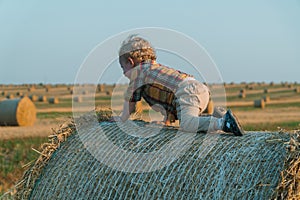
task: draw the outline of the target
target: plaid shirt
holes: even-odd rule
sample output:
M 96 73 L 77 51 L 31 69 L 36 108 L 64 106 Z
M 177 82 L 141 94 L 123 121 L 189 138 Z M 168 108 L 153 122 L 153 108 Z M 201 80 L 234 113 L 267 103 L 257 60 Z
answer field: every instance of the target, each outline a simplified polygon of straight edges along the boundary
M 161 106 L 165 109 L 168 115 L 170 113 L 176 116 L 175 94 L 174 94 L 179 84 L 186 78 L 192 76 L 174 69 L 164 66 L 153 61 L 148 61 L 140 64 L 132 69 L 129 86 L 125 95 L 125 100 L 131 102 L 135 102 L 140 101 L 142 97 L 150 106 L 157 105 L 157 104 Z

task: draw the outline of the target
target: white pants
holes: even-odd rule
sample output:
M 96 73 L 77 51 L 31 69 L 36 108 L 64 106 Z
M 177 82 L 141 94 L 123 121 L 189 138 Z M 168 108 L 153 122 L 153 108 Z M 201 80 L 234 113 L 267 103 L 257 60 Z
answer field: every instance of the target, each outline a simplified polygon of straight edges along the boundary
M 176 98 L 176 105 L 177 115 L 180 122 L 180 127 L 183 131 L 192 132 L 207 132 L 213 129 L 214 125 L 217 119 L 211 116 L 200 116 L 201 114 L 206 108 L 208 104 L 210 96 L 207 86 L 193 79 L 188 79 L 181 83 L 175 93 Z

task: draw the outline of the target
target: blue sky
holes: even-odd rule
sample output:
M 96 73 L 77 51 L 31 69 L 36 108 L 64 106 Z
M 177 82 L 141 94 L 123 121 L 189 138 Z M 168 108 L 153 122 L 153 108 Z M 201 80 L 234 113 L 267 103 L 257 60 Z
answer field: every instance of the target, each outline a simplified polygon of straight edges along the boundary
M 300 71 L 300 0 L 281 1 L 277 0 L 257 0 L 241 1 L 237 0 L 219 1 L 160 1 L 156 0 L 150 1 L 71 1 L 28 1 L 0 0 L 0 84 L 43 83 L 73 83 L 80 66 L 93 48 L 108 38 L 121 32 L 136 28 L 149 27 L 158 27 L 171 29 L 182 33 L 192 38 L 204 47 L 216 64 L 225 82 L 260 81 L 270 82 L 291 81 L 300 81 L 299 77 Z M 117 64 L 109 70 L 113 72 L 103 82 L 108 82 L 122 76 Z

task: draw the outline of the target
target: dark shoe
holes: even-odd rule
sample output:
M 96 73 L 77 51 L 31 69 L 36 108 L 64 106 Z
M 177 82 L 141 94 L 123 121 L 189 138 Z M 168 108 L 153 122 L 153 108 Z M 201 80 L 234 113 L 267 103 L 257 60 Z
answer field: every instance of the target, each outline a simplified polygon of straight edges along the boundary
M 236 136 L 241 136 L 245 133 L 244 132 L 236 117 L 233 114 L 230 109 L 226 112 L 226 113 L 224 117 L 224 122 L 223 129 L 221 129 L 225 132 L 230 132 L 234 134 Z

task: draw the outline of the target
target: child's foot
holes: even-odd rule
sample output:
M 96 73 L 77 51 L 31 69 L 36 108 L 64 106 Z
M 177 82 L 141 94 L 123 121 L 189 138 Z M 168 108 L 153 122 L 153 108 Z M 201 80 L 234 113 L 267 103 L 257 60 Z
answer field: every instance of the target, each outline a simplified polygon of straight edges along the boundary
M 222 118 L 226 113 L 226 109 L 222 107 L 218 106 L 214 107 L 214 109 L 213 116 L 217 118 Z
M 236 136 L 241 136 L 245 133 L 244 132 L 237 119 L 233 114 L 230 109 L 226 112 L 226 113 L 224 117 L 224 124 L 222 130 L 225 132 L 230 132 L 234 134 Z

